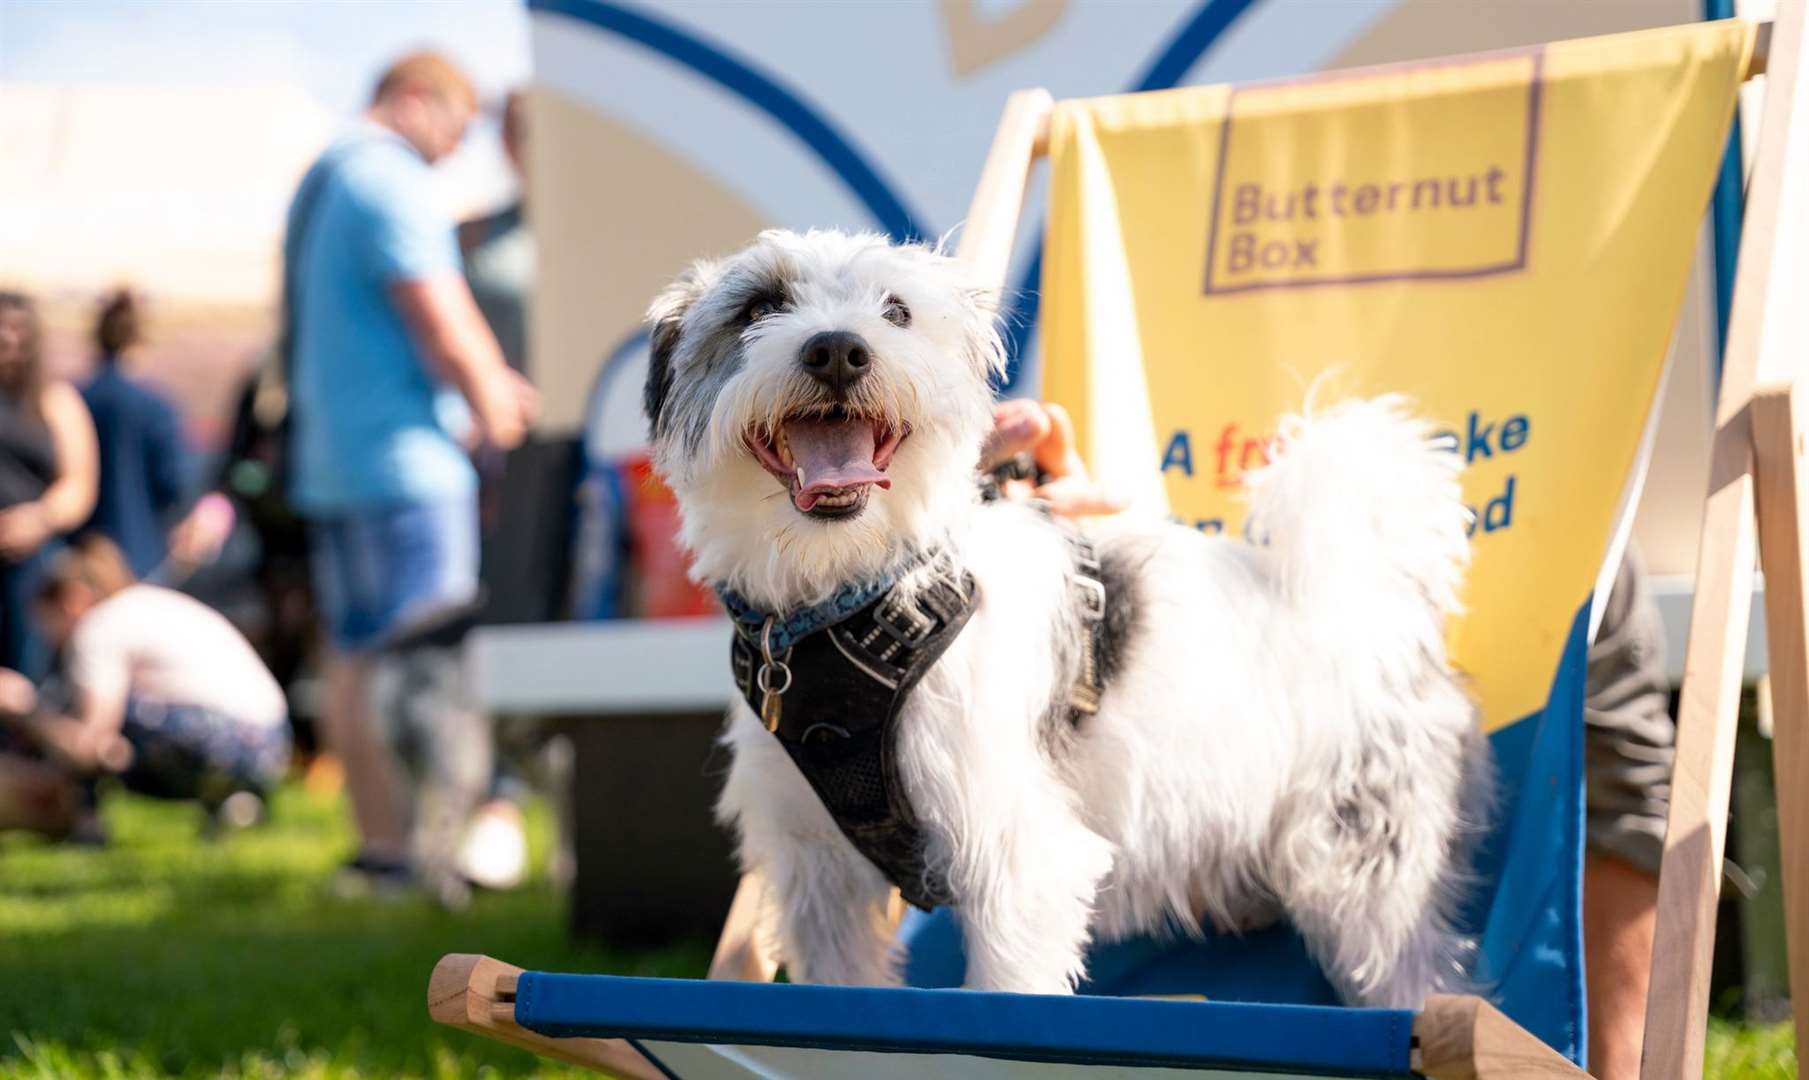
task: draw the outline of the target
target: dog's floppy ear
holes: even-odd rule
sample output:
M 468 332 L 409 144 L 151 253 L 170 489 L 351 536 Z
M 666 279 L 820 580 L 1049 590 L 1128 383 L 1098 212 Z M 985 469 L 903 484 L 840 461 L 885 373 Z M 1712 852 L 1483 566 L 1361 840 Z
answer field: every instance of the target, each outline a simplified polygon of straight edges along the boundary
M 967 329 L 971 362 L 975 364 L 987 379 L 996 386 L 1002 383 L 1008 368 L 1008 351 L 1000 326 L 1001 293 L 998 288 L 968 287 L 964 292 L 972 316 Z
M 672 358 L 680 339 L 684 317 L 705 289 L 705 283 L 712 276 L 713 264 L 699 262 L 690 267 L 656 297 L 647 313 L 650 341 L 650 357 L 643 401 L 651 431 L 657 436 L 660 432 L 663 409 L 673 383 Z
M 1003 298 L 1000 287 L 977 280 L 972 265 L 944 253 L 946 238 L 935 247 L 919 244 L 906 244 L 896 250 L 920 271 L 933 276 L 958 299 L 962 332 L 965 339 L 963 357 L 982 378 L 996 385 L 1002 383 L 1007 367 L 1007 351 L 998 325 Z

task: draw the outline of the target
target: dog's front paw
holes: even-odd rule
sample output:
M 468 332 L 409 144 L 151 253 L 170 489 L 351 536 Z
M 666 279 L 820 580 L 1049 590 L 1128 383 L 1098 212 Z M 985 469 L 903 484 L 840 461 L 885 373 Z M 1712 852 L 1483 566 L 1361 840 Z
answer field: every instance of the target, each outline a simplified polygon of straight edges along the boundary
M 1031 994 L 1070 995 L 1085 977 L 1085 934 L 1071 941 L 1059 941 L 1047 938 L 1034 942 L 1019 937 L 1015 940 L 994 942 L 968 935 L 968 958 L 964 989 Z
M 794 982 L 824 985 L 892 988 L 903 987 L 901 965 L 890 951 L 866 952 L 858 956 L 839 955 L 826 948 L 818 953 L 819 960 L 786 964 L 787 976 Z
M 1007 973 L 996 972 L 977 974 L 971 965 L 962 989 L 1025 994 L 1072 995 L 1079 980 L 1084 976 L 1084 972 L 1066 973 L 1043 972 Z

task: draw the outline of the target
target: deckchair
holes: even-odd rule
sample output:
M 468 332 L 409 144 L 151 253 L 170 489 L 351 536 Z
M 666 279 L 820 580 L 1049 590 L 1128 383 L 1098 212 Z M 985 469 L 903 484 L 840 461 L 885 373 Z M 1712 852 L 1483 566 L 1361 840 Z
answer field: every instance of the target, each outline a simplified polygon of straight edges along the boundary
M 435 1020 L 574 1062 L 629 1076 L 1166 1075 L 1577 1076 L 1583 1058 L 1579 906 L 1581 677 L 1595 591 L 1579 585 L 1580 604 L 1548 636 L 1536 687 L 1478 670 L 1485 722 L 1501 689 L 1540 701 L 1526 718 L 1498 717 L 1493 742 L 1509 782 L 1502 822 L 1480 860 L 1488 894 L 1473 914 L 1493 997 L 1434 996 L 1419 1013 L 1330 1006 L 1283 928 L 1244 939 L 1122 943 L 1095 952 L 1090 996 L 1050 998 L 937 989 L 959 978 L 958 928 L 945 912 L 909 918 L 902 931 L 911 990 L 766 985 L 775 972 L 756 935 L 760 882 L 743 879 L 707 982 L 525 972 L 484 956 L 448 955 L 433 972 L 428 1005 Z M 1809 81 L 1800 77 L 1805 4 L 1784 0 L 1775 25 L 1631 41 L 1632 35 L 1441 63 L 1446 68 L 1496 64 L 1508 73 L 1489 84 L 1525 94 L 1521 217 L 1498 253 L 1440 249 L 1425 266 L 1389 264 L 1400 248 L 1340 253 L 1343 266 L 1232 260 L 1210 242 L 1203 290 L 1272 296 L 1386 280 L 1465 281 L 1525 270 L 1543 63 L 1555 94 L 1580 56 L 1611 67 L 1656 42 L 1677 58 L 1677 78 L 1711 69 L 1696 148 L 1718 157 L 1735 82 L 1765 70 L 1770 83 L 1749 194 L 1726 354 L 1681 713 L 1644 1070 L 1649 1079 L 1700 1075 L 1741 659 L 1756 554 L 1764 555 L 1779 785 L 1792 972 L 1799 988 L 1809 976 L 1809 638 L 1805 634 L 1805 423 L 1793 381 L 1809 348 L 1809 322 L 1799 298 L 1809 286 Z M 1365 80 L 1444 78 L 1439 64 L 1331 75 L 1291 98 L 1254 88 L 1175 92 L 1192 97 L 1056 106 L 1045 92 L 1018 92 L 1007 104 L 958 252 L 1002 284 L 1032 161 L 1049 153 L 1056 169 L 1044 287 L 1045 390 L 1074 410 L 1093 468 L 1207 528 L 1236 528 L 1234 519 L 1206 517 L 1227 497 L 1149 480 L 1151 456 L 1165 461 L 1170 386 L 1159 385 L 1149 286 L 1125 265 L 1100 273 L 1118 286 L 1063 278 L 1142 242 L 1109 216 L 1074 192 L 1105 181 L 1120 200 L 1135 196 L 1136 175 L 1115 175 L 1110 139 L 1156 111 L 1197 106 L 1217 147 L 1218 196 L 1227 177 L 1274 166 L 1260 138 L 1253 149 L 1232 142 L 1231 123 L 1312 122 L 1314 98 L 1342 107 L 1368 99 Z M 1630 367 L 1629 419 L 1601 417 L 1610 505 L 1555 534 L 1593 583 L 1616 558 L 1618 525 L 1633 500 L 1667 327 L 1643 327 Z M 1646 317 L 1674 314 L 1689 243 L 1661 245 Z M 1711 163 L 1679 199 L 1688 237 L 1706 202 Z M 1474 598 L 1466 627 L 1500 615 L 1489 594 Z M 1809 1045 L 1809 1011 L 1798 996 L 1799 1046 Z M 1267 968 L 1300 973 L 1251 990 Z M 1415 303 L 1450 302 L 1425 291 Z

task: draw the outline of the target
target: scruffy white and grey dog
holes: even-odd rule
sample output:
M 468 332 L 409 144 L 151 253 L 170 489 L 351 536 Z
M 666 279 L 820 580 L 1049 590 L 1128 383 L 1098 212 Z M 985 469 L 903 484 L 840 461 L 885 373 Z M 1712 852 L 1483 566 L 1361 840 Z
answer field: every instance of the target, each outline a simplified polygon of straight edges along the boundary
M 717 586 L 746 625 L 736 652 L 762 668 L 729 719 L 725 740 L 734 754 L 718 813 L 738 831 L 741 863 L 767 881 L 770 940 L 797 981 L 884 985 L 897 980 L 885 913 L 889 878 L 863 850 L 923 878 L 895 883 L 954 903 L 965 934 L 971 988 L 1068 993 L 1082 976 L 1088 942 L 1207 923 L 1238 930 L 1290 918 L 1341 994 L 1351 1003 L 1415 1007 L 1429 991 L 1463 982 L 1466 944 L 1451 923 L 1464 868 L 1470 797 L 1488 766 L 1472 703 L 1447 661 L 1443 633 L 1469 556 L 1456 455 L 1437 448 L 1396 398 L 1353 402 L 1284 424 L 1282 454 L 1248 481 L 1259 546 L 1129 514 L 1087 523 L 1084 536 L 1025 503 L 979 499 L 974 468 L 992 421 L 990 383 L 1003 363 L 992 299 L 953 258 L 868 235 L 769 231 L 733 257 L 696 264 L 654 302 L 647 402 L 656 466 L 677 494 L 696 577 Z M 878 631 L 834 637 L 810 670 L 769 635 L 803 613 L 831 623 L 880 587 L 905 605 L 964 581 L 969 611 L 912 609 L 953 631 L 883 731 L 885 805 L 908 823 L 908 852 L 831 815 L 825 803 L 872 796 L 803 766 L 798 746 L 841 739 L 870 719 L 813 707 L 809 731 L 787 744 L 768 728 L 812 693 L 811 679 L 861 681 L 858 645 L 890 644 Z M 1096 709 L 1071 707 L 1081 683 L 1097 689 Z

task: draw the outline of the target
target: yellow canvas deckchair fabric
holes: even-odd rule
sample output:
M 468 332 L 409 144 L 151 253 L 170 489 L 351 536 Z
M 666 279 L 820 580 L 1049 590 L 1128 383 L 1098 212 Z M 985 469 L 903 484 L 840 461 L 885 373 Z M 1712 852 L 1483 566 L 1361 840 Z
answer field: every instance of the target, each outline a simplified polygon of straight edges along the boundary
M 1594 583 L 1646 420 L 1753 38 L 1752 25 L 1731 20 L 1260 85 L 1212 87 L 1058 103 L 1050 126 L 1051 202 L 1043 276 L 1044 393 L 1073 410 L 1085 455 L 1106 480 L 1166 502 L 1175 515 L 1209 530 L 1241 528 L 1240 472 L 1261 463 L 1274 416 L 1299 407 L 1318 375 L 1317 398 L 1404 391 L 1451 431 L 1469 460 L 1464 489 L 1478 516 L 1467 618 L 1453 629 L 1454 656 L 1474 680 L 1491 731 L 1542 706 L 1572 618 Z
M 1103 480 L 1210 532 L 1243 529 L 1240 475 L 1264 462 L 1277 416 L 1304 403 L 1388 392 L 1408 393 L 1469 460 L 1463 485 L 1476 515 L 1467 615 L 1451 627 L 1453 659 L 1470 676 L 1495 753 L 1501 799 L 1478 865 L 1480 884 L 1465 922 L 1480 940 L 1479 969 L 1497 1002 L 1524 1027 L 1579 1062 L 1585 1054 L 1581 945 L 1582 703 L 1591 598 L 1639 453 L 1754 31 L 1727 21 L 1244 87 L 1217 86 L 1057 104 L 1050 123 L 1051 201 L 1043 268 L 1044 393 L 1072 409 L 1084 453 Z M 1268 1000 L 1315 1000 L 1306 984 L 1290 983 L 1288 943 L 1261 934 L 1193 946 L 1200 993 Z

